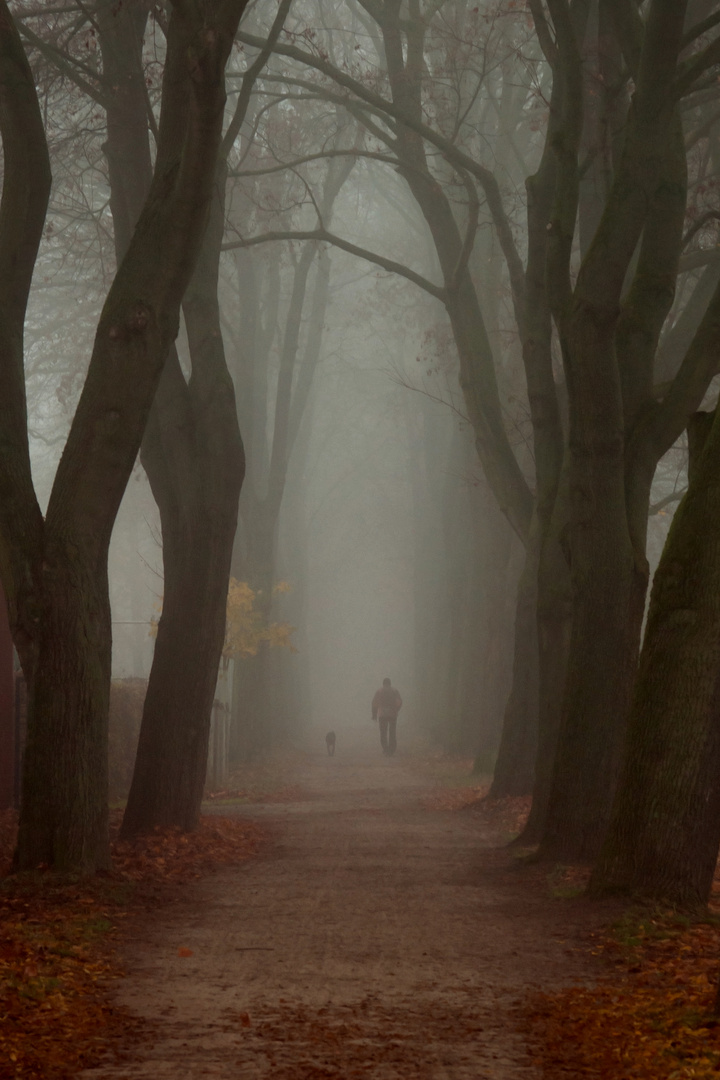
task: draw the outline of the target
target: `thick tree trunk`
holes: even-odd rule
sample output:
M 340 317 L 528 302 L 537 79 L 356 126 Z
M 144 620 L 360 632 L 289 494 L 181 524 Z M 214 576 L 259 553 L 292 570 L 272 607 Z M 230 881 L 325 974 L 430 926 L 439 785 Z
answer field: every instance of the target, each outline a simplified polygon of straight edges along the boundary
M 571 571 L 555 542 L 555 568 L 542 567 L 540 585 L 541 745 L 533 807 L 522 841 L 541 844 L 542 856 L 568 861 L 591 860 L 597 855 L 609 820 L 613 797 L 624 752 L 625 731 L 636 674 L 648 580 L 648 564 L 640 544 L 631 542 L 629 522 L 634 522 L 636 541 L 644 531 L 636 524 L 647 520 L 650 483 L 642 468 L 624 484 L 626 502 L 617 506 L 617 495 L 603 502 L 603 484 L 597 477 L 584 490 L 594 492 L 593 522 L 580 525 L 577 516 Z
M 568 516 L 568 485 L 567 470 L 562 471 L 550 519 L 542 539 L 538 570 L 537 632 L 539 677 L 538 698 L 538 745 L 531 811 L 526 826 L 518 840 L 520 844 L 530 846 L 539 843 L 544 831 L 558 740 L 561 711 L 566 679 L 572 621 L 572 597 L 568 556 L 564 540 Z
M 194 6 L 174 8 L 170 18 L 158 146 L 152 185 L 129 246 L 119 266 L 100 317 L 88 373 L 58 469 L 43 523 L 30 477 L 22 375 L 22 324 L 44 208 L 32 205 L 45 176 L 36 176 L 45 143 L 32 79 L 5 5 L 0 3 L 0 81 L 11 75 L 16 88 L 4 97 L 0 114 L 6 167 L 0 216 L 0 302 L 7 305 L 0 319 L 0 423 L 7 452 L 0 457 L 0 556 L 15 638 L 29 684 L 28 741 L 16 866 L 28 870 L 42 862 L 87 872 L 107 865 L 107 721 L 110 673 L 110 618 L 107 582 L 107 552 L 118 507 L 136 459 L 147 417 L 170 346 L 177 333 L 180 303 L 191 276 L 206 225 L 225 99 L 223 73 L 244 2 L 238 1 L 202 15 Z M 7 205 L 19 183 L 22 195 L 14 209 Z
M 571 572 L 573 604 L 568 659 L 557 746 L 540 850 L 543 856 L 568 861 L 594 859 L 607 826 L 623 750 L 625 728 L 636 670 L 647 582 L 647 562 L 636 555 L 630 540 L 625 498 L 623 439 L 620 431 L 601 451 L 587 453 L 584 446 L 570 442 L 570 475 L 573 534 Z M 569 623 L 562 619 L 551 632 L 549 644 L 560 662 L 564 651 L 562 637 Z M 555 694 L 551 686 L 542 707 L 549 710 Z M 547 712 L 545 729 L 552 728 L 552 714 Z
M 565 524 L 565 486 L 561 486 L 564 439 L 558 392 L 553 375 L 552 324 L 547 292 L 546 271 L 549 223 L 555 191 L 557 169 L 552 141 L 557 122 L 559 87 L 554 82 L 548 136 L 537 172 L 527 179 L 528 256 L 525 277 L 525 302 L 520 325 L 535 455 L 536 491 L 533 519 L 528 538 L 525 570 L 518 600 L 517 633 L 522 635 L 516 646 L 513 694 L 508 705 L 507 724 L 514 718 L 528 726 L 519 740 L 516 736 L 511 743 L 522 753 L 514 766 L 501 747 L 492 794 L 533 794 L 531 814 L 520 842 L 533 844 L 539 839 L 547 804 L 549 781 L 557 741 L 558 687 L 564 685 L 566 658 L 564 632 L 567 622 L 562 583 L 566 575 L 559 544 L 560 531 Z M 535 573 L 530 594 L 530 571 Z M 515 680 L 520 680 L 516 699 Z M 518 773 L 512 781 L 510 769 Z
M 135 768 L 122 830 L 124 836 L 134 835 L 158 825 L 174 825 L 189 831 L 197 826 L 204 787 L 210 721 L 224 636 L 230 548 L 229 534 L 232 522 L 204 513 L 196 500 L 197 517 L 193 523 L 171 529 L 165 516 L 163 523 L 163 552 L 165 568 L 165 594 L 144 710 Z
M 490 793 L 491 798 L 529 795 L 533 789 L 538 743 L 538 648 L 537 625 L 537 546 L 531 529 L 531 539 L 526 552 L 523 572 L 518 586 L 516 609 L 512 689 L 505 710 L 501 740 Z
M 168 360 L 150 418 L 141 457 L 160 511 L 163 538 L 164 600 L 143 714 L 135 768 L 122 829 L 128 837 L 162 824 L 191 829 L 197 825 L 203 793 L 211 715 L 224 637 L 230 564 L 237 523 L 237 508 L 244 472 L 244 457 L 237 421 L 234 391 L 225 361 L 217 294 L 220 251 L 224 221 L 224 170 L 219 170 L 209 224 L 195 274 L 183 303 L 193 374 L 186 385 L 174 351 Z
M 554 209 L 549 226 L 547 279 L 551 304 L 561 340 L 569 397 L 568 472 L 570 494 L 567 537 L 571 567 L 573 621 L 558 744 L 541 854 L 566 861 L 595 858 L 609 819 L 621 759 L 638 654 L 648 574 L 641 521 L 645 515 L 653 469 L 648 466 L 658 439 L 628 452 L 636 424 L 653 409 L 652 368 L 660 330 L 672 301 L 681 241 L 686 188 L 685 150 L 672 87 L 683 30 L 683 5 L 651 4 L 636 73 L 635 91 L 626 122 L 622 153 L 603 211 L 574 282 L 571 264 L 578 212 L 579 154 L 583 128 L 583 31 L 559 5 L 553 13 L 559 51 L 553 77 L 563 84 L 563 105 L 555 144 L 558 172 Z M 624 291 L 629 273 L 633 284 Z
M 160 513 L 162 531 L 165 595 L 144 709 L 137 759 L 122 830 L 126 836 L 171 823 L 187 829 L 197 824 L 205 776 L 206 745 L 223 640 L 230 563 L 244 463 L 232 384 L 225 362 L 217 294 L 220 255 L 224 224 L 225 164 L 218 165 L 211 212 L 198 263 L 183 303 L 193 374 L 187 385 L 173 347 L 152 407 L 141 455 Z M 151 170 L 142 57 L 143 28 L 147 17 L 141 10 L 106 4 L 101 9 L 101 41 L 106 78 L 118 88 L 108 103 L 107 153 L 116 248 L 120 260 L 129 244 L 148 187 Z
M 591 889 L 595 895 L 617 892 L 637 894 L 672 904 L 698 906 L 708 901 L 720 843 L 720 538 L 716 525 L 720 511 L 720 420 L 717 413 L 696 469 L 692 469 L 688 492 L 677 510 L 654 581 L 645 638 L 630 719 L 627 756 L 608 834 L 592 876 Z M 693 427 L 707 430 L 707 414 L 700 414 Z
M 111 624 L 105 567 L 69 560 L 63 544 L 48 540 L 44 571 L 45 586 L 41 601 L 41 634 L 38 639 L 35 673 L 29 688 L 27 740 L 24 753 L 22 809 L 15 864 L 18 869 L 31 869 L 44 864 L 56 869 L 89 872 L 109 866 L 107 782 L 108 767 L 107 726 L 111 664 Z

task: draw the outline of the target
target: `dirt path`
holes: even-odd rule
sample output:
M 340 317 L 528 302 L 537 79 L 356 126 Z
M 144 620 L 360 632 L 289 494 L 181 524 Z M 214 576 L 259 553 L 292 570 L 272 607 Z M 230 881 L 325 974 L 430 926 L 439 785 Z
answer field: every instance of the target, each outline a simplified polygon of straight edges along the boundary
M 344 756 L 340 747 L 336 758 L 309 758 L 297 778 L 312 797 L 296 804 L 248 806 L 220 811 L 267 821 L 276 839 L 264 856 L 185 888 L 181 899 L 143 920 L 129 936 L 126 954 L 127 974 L 117 990 L 118 1002 L 150 1020 L 153 1038 L 131 1050 L 128 1062 L 85 1072 L 86 1080 L 180 1080 L 207 1077 L 285 1080 L 410 1080 L 529 1080 L 538 1076 L 512 1017 L 512 1004 L 528 986 L 552 987 L 588 977 L 592 964 L 584 937 L 590 916 L 583 902 L 558 901 L 531 891 L 471 814 L 428 811 L 420 802 L 429 784 L 397 759 L 382 759 L 370 748 Z M 193 950 L 187 959 L 177 955 L 180 948 Z

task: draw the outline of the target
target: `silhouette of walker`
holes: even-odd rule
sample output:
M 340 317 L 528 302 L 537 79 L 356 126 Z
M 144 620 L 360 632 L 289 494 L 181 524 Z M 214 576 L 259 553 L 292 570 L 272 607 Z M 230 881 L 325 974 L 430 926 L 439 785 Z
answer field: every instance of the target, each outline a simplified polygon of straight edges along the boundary
M 391 756 L 396 752 L 396 727 L 398 714 L 402 706 L 402 699 L 397 689 L 392 687 L 390 678 L 384 678 L 382 687 L 376 691 L 372 701 L 372 720 L 379 720 L 381 746 L 384 754 Z

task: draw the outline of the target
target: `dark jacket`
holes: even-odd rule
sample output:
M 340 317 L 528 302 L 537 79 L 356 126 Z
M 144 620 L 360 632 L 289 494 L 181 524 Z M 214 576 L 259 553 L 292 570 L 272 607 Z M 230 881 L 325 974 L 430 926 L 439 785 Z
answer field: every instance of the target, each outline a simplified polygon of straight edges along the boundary
M 379 717 L 382 719 L 396 719 L 399 712 L 402 706 L 402 699 L 397 689 L 393 687 L 383 687 L 376 691 L 372 701 L 372 716 L 374 720 Z

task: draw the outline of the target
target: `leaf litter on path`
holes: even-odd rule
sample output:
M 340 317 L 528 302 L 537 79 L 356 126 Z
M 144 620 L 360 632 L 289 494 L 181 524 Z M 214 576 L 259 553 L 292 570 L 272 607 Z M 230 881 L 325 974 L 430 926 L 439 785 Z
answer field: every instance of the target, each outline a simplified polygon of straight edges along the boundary
M 674 912 L 631 911 L 616 925 L 596 934 L 593 952 L 607 961 L 609 972 L 594 985 L 575 986 L 551 993 L 532 992 L 517 1012 L 532 1039 L 536 1064 L 549 1080 L 708 1080 L 720 1078 L 720 1018 L 713 1013 L 720 974 L 720 917 L 711 914 L 710 921 L 692 921 Z M 511 835 L 520 834 L 530 808 L 530 798 L 488 799 L 486 786 L 466 786 L 434 791 L 422 801 L 427 810 L 468 811 L 479 819 Z M 547 865 L 530 865 L 522 870 L 528 889 L 547 889 L 559 900 L 578 897 L 584 891 L 590 872 L 587 866 L 557 866 L 548 872 Z M 720 872 L 714 882 L 711 912 L 720 912 Z
M 592 986 L 575 986 L 552 994 L 542 993 L 531 995 L 521 1011 L 534 1044 L 534 1056 L 546 1077 L 585 1080 L 716 1080 L 720 1074 L 720 1023 L 713 1011 L 720 965 L 720 926 L 716 917 L 696 922 L 674 911 L 631 910 L 612 927 L 596 936 L 595 950 L 614 970 Z
M 46 872 L 4 877 L 0 884 L 0 1080 L 65 1080 L 101 1060 L 122 1039 L 137 1033 L 143 1023 L 110 1004 L 108 981 L 122 974 L 114 949 L 119 921 L 152 894 L 153 904 L 167 896 L 169 887 L 194 880 L 218 867 L 238 863 L 255 855 L 266 839 L 266 831 L 254 823 L 215 817 L 202 819 L 199 828 L 190 835 L 173 829 L 158 830 L 134 843 L 113 842 L 113 873 L 77 881 Z M 0 876 L 9 874 L 17 829 L 16 813 L 9 811 L 0 814 Z M 120 813 L 113 812 L 113 834 L 118 832 Z

